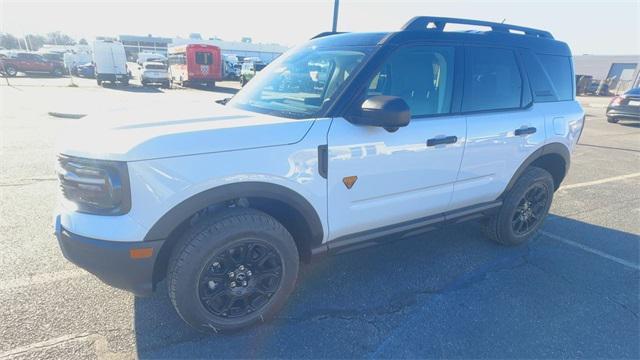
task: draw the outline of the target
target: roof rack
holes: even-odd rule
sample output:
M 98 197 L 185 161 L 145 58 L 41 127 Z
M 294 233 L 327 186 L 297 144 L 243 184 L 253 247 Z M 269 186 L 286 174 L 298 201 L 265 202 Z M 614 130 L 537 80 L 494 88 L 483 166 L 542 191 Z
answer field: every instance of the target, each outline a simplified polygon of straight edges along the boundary
M 413 18 L 403 26 L 402 31 L 420 31 L 425 30 L 442 32 L 447 24 L 459 24 L 480 26 L 489 27 L 493 32 L 506 33 L 510 33 L 514 32 L 536 37 L 543 38 L 554 39 L 551 33 L 547 31 L 524 27 L 507 24 L 475 20 L 455 18 L 420 16 Z

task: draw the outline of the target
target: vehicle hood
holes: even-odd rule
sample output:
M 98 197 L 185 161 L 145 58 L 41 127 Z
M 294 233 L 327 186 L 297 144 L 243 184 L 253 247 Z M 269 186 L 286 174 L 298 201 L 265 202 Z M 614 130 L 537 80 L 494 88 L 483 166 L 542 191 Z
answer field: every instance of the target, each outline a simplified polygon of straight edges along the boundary
M 65 155 L 96 159 L 124 161 L 134 161 L 264 147 L 296 143 L 303 138 L 314 121 L 283 118 L 251 112 L 220 105 L 212 101 L 201 104 L 191 104 L 171 109 L 164 107 L 145 108 L 111 111 L 79 119 L 64 130 L 58 141 L 58 152 Z

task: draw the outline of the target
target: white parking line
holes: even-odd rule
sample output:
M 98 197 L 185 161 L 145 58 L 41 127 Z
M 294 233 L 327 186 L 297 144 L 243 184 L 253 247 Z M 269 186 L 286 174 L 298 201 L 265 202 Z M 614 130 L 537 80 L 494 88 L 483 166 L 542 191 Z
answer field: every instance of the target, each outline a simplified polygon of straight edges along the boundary
M 39 350 L 43 350 L 63 344 L 71 342 L 80 341 L 85 341 L 91 338 L 91 334 L 87 333 L 82 334 L 76 334 L 66 335 L 44 341 L 23 346 L 16 348 L 0 354 L 0 359 L 3 359 L 16 356 L 25 354 L 34 351 Z
M 565 185 L 560 187 L 559 190 L 565 190 L 583 187 L 601 184 L 616 181 L 637 177 L 640 177 L 640 172 L 630 174 L 611 177 L 592 181 L 573 184 Z
M 0 281 L 0 291 L 4 291 L 16 288 L 35 285 L 60 281 L 70 279 L 91 275 L 87 272 L 80 269 L 75 269 L 73 270 L 68 270 L 49 273 L 38 274 L 33 276 L 14 279 L 6 281 Z
M 545 231 L 541 231 L 541 234 L 548 237 L 566 244 L 572 246 L 576 247 L 587 252 L 594 254 L 612 261 L 635 270 L 640 270 L 640 265 L 631 262 L 608 254 L 593 248 L 586 246 L 574 241 L 565 238 Z

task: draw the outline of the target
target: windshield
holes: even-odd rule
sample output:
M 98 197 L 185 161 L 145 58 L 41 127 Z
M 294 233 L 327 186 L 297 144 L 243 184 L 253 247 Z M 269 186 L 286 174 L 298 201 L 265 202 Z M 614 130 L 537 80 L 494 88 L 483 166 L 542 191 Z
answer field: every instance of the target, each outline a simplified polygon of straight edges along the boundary
M 319 49 L 315 47 L 307 47 L 293 50 L 275 61 L 257 74 L 236 96 L 232 98 L 228 105 L 238 107 L 246 110 L 292 118 L 308 118 L 316 116 L 321 109 L 328 103 L 334 100 L 333 97 L 346 81 L 359 67 L 370 50 L 361 48 L 353 49 Z

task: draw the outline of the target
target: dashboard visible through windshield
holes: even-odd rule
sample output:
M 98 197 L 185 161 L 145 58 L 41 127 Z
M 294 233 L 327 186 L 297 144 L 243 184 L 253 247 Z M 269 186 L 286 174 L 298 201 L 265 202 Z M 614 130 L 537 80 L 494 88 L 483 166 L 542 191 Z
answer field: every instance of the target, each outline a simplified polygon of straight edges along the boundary
M 245 110 L 252 111 L 290 118 L 308 118 L 316 116 L 322 108 L 332 101 L 335 94 L 359 68 L 369 51 L 368 49 L 347 50 L 337 49 L 319 49 L 315 47 L 307 47 L 287 53 L 264 69 L 241 90 L 228 104 Z

